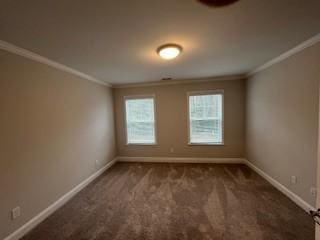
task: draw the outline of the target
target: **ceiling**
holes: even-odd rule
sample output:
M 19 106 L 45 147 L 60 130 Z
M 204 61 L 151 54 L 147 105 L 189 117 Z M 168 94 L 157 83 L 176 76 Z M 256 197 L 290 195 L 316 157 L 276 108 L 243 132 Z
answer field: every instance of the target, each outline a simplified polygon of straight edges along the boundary
M 31 0 L 27 1 L 9 0 L 0 0 L 0 39 L 34 52 L 55 61 L 80 71 L 98 79 L 113 84 L 121 84 L 158 81 L 163 78 L 185 79 L 244 74 L 252 70 L 320 32 L 320 0 L 241 0 L 232 5 L 222 8 L 209 8 L 194 0 L 79 0 L 75 1 L 65 0 Z M 166 43 L 177 43 L 183 46 L 184 51 L 177 59 L 170 61 L 165 61 L 158 56 L 155 50 L 161 45 Z

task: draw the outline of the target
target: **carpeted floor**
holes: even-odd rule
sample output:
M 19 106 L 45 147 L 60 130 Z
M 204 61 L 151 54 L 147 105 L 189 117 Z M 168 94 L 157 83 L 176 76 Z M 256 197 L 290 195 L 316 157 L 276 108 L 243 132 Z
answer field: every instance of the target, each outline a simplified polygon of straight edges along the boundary
M 109 240 L 153 239 L 162 240 L 202 239 L 227 240 L 275 240 L 282 239 L 289 240 L 293 239 L 304 240 L 314 239 L 314 227 L 311 217 L 245 165 L 184 164 L 152 163 L 117 163 L 65 205 L 48 218 L 26 236 L 22 240 Z

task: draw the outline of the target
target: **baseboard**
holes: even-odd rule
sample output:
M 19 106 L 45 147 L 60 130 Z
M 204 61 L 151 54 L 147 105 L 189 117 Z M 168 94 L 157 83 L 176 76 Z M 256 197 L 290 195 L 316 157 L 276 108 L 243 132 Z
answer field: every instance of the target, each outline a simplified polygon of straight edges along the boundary
M 297 195 L 256 166 L 247 160 L 242 158 L 182 158 L 160 157 L 118 157 L 107 163 L 104 167 L 103 167 L 63 196 L 54 203 L 44 210 L 21 227 L 2 240 L 18 240 L 58 209 L 84 188 L 95 179 L 101 175 L 105 171 L 118 161 L 121 162 L 156 162 L 161 163 L 161 162 L 184 163 L 202 163 L 237 164 L 245 164 L 275 187 L 308 213 L 311 210 L 315 210 L 315 208 Z
M 54 212 L 62 206 L 74 196 L 94 180 L 98 177 L 105 171 L 113 165 L 117 160 L 117 158 L 115 158 L 85 180 L 79 184 L 70 191 L 64 195 L 51 205 L 37 215 L 11 234 L 3 239 L 4 240 L 17 240 L 24 236 L 25 234 L 31 230 Z
M 315 210 L 315 207 L 314 207 L 305 201 L 304 200 L 289 189 L 280 183 L 262 170 L 256 166 L 252 163 L 247 160 L 245 160 L 245 164 L 262 177 L 266 180 L 272 185 L 284 194 L 294 202 L 300 207 L 309 213 L 310 210 Z
M 241 158 L 194 158 L 174 157 L 123 157 L 121 156 L 117 158 L 117 161 L 122 162 L 149 162 L 162 163 L 166 162 L 173 163 L 210 163 L 229 164 L 243 164 L 245 163 L 245 159 Z

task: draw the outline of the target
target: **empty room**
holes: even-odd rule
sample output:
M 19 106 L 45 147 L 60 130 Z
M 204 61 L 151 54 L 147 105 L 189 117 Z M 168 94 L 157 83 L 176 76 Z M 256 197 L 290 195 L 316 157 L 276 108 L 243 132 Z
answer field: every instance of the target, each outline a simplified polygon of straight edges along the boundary
M 317 193 L 320 186 L 319 101 L 320 63 L 320 0 L 314 0 L 93 0 L 89 1 L 51 0 L 0 0 L 0 240 L 270 240 L 320 240 L 320 198 Z

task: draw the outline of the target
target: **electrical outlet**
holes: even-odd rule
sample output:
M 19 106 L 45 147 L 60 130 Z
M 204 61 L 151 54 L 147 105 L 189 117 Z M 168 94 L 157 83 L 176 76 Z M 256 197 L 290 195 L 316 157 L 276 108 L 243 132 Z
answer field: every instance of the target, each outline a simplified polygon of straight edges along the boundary
M 297 177 L 295 176 L 291 176 L 291 184 L 296 184 L 297 182 Z
M 317 189 L 314 187 L 312 187 L 311 186 L 310 191 L 311 196 L 316 197 L 317 193 Z
M 96 160 L 95 163 L 96 166 L 99 166 L 99 160 Z
M 171 154 L 172 153 L 174 152 L 174 148 L 172 146 L 170 149 Z
M 12 220 L 16 219 L 16 218 L 20 217 L 21 213 L 20 207 L 17 207 L 11 210 L 11 216 Z

